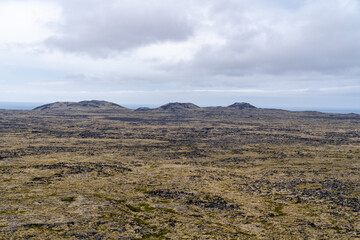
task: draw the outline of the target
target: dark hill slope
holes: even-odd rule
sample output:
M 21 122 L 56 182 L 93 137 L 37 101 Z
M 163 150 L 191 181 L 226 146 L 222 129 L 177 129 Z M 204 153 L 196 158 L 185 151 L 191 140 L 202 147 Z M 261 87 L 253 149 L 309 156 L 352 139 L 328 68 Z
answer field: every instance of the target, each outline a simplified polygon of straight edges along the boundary
M 93 100 L 89 101 L 73 102 L 57 102 L 44 105 L 35 108 L 32 110 L 41 111 L 112 111 L 123 110 L 127 110 L 127 108 L 125 108 L 117 104 L 105 101 Z
M 244 109 L 255 109 L 256 107 L 248 103 L 242 102 L 237 102 L 233 104 L 228 106 L 228 108 L 237 109 L 241 110 Z
M 169 103 L 161 106 L 153 110 L 159 111 L 170 112 L 181 112 L 195 110 L 199 109 L 200 107 L 194 104 L 190 103 L 182 103 L 177 102 L 173 103 Z

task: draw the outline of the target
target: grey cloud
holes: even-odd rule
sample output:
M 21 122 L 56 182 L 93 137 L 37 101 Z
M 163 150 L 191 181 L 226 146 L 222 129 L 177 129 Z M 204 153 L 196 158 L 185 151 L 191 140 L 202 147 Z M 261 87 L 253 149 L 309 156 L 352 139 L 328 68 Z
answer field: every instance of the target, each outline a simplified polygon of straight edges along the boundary
M 359 64 L 360 60 L 360 33 L 359 29 L 360 23 L 360 8 L 356 1 L 347 1 L 355 3 L 351 6 L 343 6 L 340 1 L 331 1 L 317 1 L 304 3 L 301 7 L 291 8 L 286 7 L 270 8 L 261 8 L 265 5 L 259 1 L 249 7 L 244 6 L 243 2 L 236 4 L 232 3 L 228 9 L 225 4 L 220 8 L 212 8 L 211 13 L 212 18 L 217 22 L 216 31 L 220 32 L 227 40 L 223 47 L 203 46 L 192 61 L 184 65 L 189 68 L 206 71 L 210 74 L 243 75 L 256 74 L 274 74 L 316 72 L 326 74 L 360 74 Z
M 176 63 L 153 62 L 149 64 L 150 71 L 143 75 L 131 72 L 126 74 L 126 79 L 133 78 L 153 84 L 168 84 L 169 86 L 214 87 L 223 85 L 239 87 L 248 86 L 258 86 L 262 83 L 279 82 L 289 79 L 294 82 L 302 82 L 306 79 L 311 79 L 315 82 L 329 81 L 330 76 L 341 76 L 337 79 L 348 79 L 354 84 L 359 82 L 355 76 L 360 75 L 360 30 L 360 9 L 358 0 L 317 0 L 311 1 L 295 0 L 291 1 L 279 0 L 272 1 L 262 0 L 229 0 L 225 1 L 215 0 L 185 0 L 181 1 L 159 0 L 110 0 L 106 1 L 94 0 L 63 1 L 53 0 L 62 5 L 65 22 L 59 26 L 59 35 L 46 40 L 47 46 L 70 52 L 86 54 L 95 57 L 110 57 L 119 53 L 149 44 L 167 41 L 185 41 L 202 31 L 215 32 L 226 40 L 222 46 L 203 43 L 192 59 Z
M 64 22 L 58 28 L 59 35 L 51 37 L 44 42 L 47 46 L 69 52 L 81 53 L 98 57 L 106 57 L 130 49 L 157 42 L 170 41 L 179 41 L 184 40 L 193 34 L 193 29 L 185 11 L 181 11 L 182 4 L 167 1 L 157 0 L 139 1 L 141 0 L 110 0 L 104 1 L 96 0 L 82 1 L 59 1 L 63 8 Z

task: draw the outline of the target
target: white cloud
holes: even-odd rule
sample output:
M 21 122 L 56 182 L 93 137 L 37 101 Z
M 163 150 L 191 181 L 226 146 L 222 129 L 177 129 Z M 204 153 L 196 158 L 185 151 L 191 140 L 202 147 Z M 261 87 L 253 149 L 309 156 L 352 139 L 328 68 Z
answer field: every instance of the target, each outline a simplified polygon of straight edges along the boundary
M 5 44 L 21 44 L 38 43 L 53 34 L 49 25 L 49 24 L 60 21 L 61 11 L 57 5 L 51 3 L 36 1 L 0 1 L 0 43 Z
M 45 42 L 48 46 L 69 52 L 80 53 L 97 57 L 110 57 L 126 50 L 159 42 L 168 41 L 180 41 L 185 40 L 192 35 L 193 31 L 191 24 L 186 12 L 182 11 L 184 4 L 180 2 L 171 2 L 163 0 L 150 0 L 146 1 L 136 0 L 109 0 L 105 2 L 93 0 L 90 1 L 81 0 L 77 1 L 65 1 L 59 2 L 62 6 L 65 19 L 64 23 L 59 26 L 59 36 L 51 37 Z
M 215 32 L 208 31 L 204 30 L 203 31 L 199 30 L 194 36 L 190 38 L 185 41 L 179 42 L 171 42 L 171 41 L 152 44 L 136 49 L 133 56 L 142 60 L 149 61 L 154 61 L 162 65 L 168 66 L 174 64 L 181 62 L 187 61 L 191 61 L 195 53 L 201 49 L 205 45 L 215 47 L 219 47 L 225 44 L 226 40 L 219 35 Z
M 206 70 L 211 74 L 221 74 L 238 75 L 259 73 L 278 74 L 293 72 L 310 72 L 319 72 L 333 74 L 347 74 L 351 72 L 358 74 L 360 70 L 358 63 L 360 56 L 360 32 L 358 28 L 360 21 L 360 10 L 358 1 L 347 1 L 347 4 L 336 0 L 331 1 L 318 1 L 306 2 L 299 8 L 289 10 L 280 6 L 265 8 L 258 2 L 247 7 L 243 1 L 229 5 L 224 4 L 220 10 L 217 6 L 212 9 L 212 16 L 217 22 L 213 30 L 222 34 L 227 41 L 221 48 L 217 47 L 205 46 L 197 54 L 193 61 L 189 63 L 187 67 Z

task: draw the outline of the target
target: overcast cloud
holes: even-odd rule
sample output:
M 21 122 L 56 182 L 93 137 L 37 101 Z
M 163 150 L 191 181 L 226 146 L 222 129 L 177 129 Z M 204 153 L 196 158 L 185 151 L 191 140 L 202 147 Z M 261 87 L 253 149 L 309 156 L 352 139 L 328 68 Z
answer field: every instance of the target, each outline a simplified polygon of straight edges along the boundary
M 174 1 L 156 0 L 141 1 L 139 0 L 107 0 L 106 2 L 95 0 L 79 0 L 77 1 L 65 1 L 61 2 L 64 21 L 57 26 L 59 36 L 55 36 L 48 38 L 45 42 L 46 46 L 55 47 L 64 51 L 87 54 L 93 57 L 108 57 L 123 51 L 129 50 L 138 47 L 157 42 L 170 41 L 183 41 L 193 34 L 193 28 L 189 18 L 185 12 L 179 11 L 183 4 L 178 3 Z
M 85 98 L 97 98 L 121 102 L 134 102 L 138 104 L 151 101 L 156 104 L 168 101 L 192 101 L 203 104 L 226 104 L 236 101 L 252 101 L 261 105 L 274 105 L 286 102 L 293 105 L 308 105 L 303 99 L 313 99 L 317 106 L 334 105 L 334 101 L 340 106 L 356 107 L 360 101 L 360 0 L 354 0 L 269 1 L 261 0 L 185 0 L 181 1 L 163 0 L 106 0 L 17 0 L 0 2 L 0 65 L 1 101 L 30 101 L 81 100 Z
M 247 8 L 243 2 L 226 7 L 214 7 L 211 11 L 211 15 L 218 29 L 228 42 L 221 47 L 204 46 L 195 56 L 191 64 L 196 68 L 208 69 L 213 72 L 228 74 L 249 74 L 260 73 L 279 74 L 295 72 L 320 72 L 326 74 L 359 74 L 360 44 L 360 14 L 359 1 L 331 1 L 309 1 L 303 5 L 295 8 L 281 8 L 281 5 L 273 6 Z

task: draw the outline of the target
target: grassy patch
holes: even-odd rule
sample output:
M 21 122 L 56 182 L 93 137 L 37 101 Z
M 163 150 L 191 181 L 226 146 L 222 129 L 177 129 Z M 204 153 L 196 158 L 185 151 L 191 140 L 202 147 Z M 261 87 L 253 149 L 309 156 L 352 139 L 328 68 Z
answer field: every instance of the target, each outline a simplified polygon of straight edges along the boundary
M 10 182 L 14 180 L 13 178 L 6 178 L 8 179 L 3 179 L 2 182 Z
M 151 233 L 143 235 L 141 239 L 164 239 L 164 235 L 165 235 L 170 231 L 167 229 L 163 229 L 158 232 L 156 233 Z
M 75 201 L 75 197 L 74 196 L 71 196 L 67 197 L 61 198 L 61 201 L 67 202 L 71 202 Z
M 127 206 L 131 211 L 136 212 L 151 212 L 155 209 L 148 204 L 146 203 L 141 203 L 137 206 L 135 206 L 128 204 L 124 205 Z
M 167 208 L 164 208 L 163 211 L 169 213 L 173 214 L 177 214 L 179 213 L 175 211 L 175 210 Z
M 150 212 L 154 210 L 153 206 L 152 208 L 148 203 L 140 203 L 139 206 L 146 212 Z
M 140 224 L 144 225 L 148 225 L 149 224 L 145 221 L 149 219 L 149 218 L 145 216 L 144 218 L 135 218 L 132 220 Z
M 286 216 L 287 214 L 282 211 L 283 209 L 283 205 L 278 205 L 274 208 L 274 212 L 275 212 L 277 216 Z
M 136 212 L 141 212 L 144 211 L 140 208 L 142 207 L 131 206 L 133 205 L 127 204 L 126 203 L 126 207 L 128 207 L 131 211 Z

